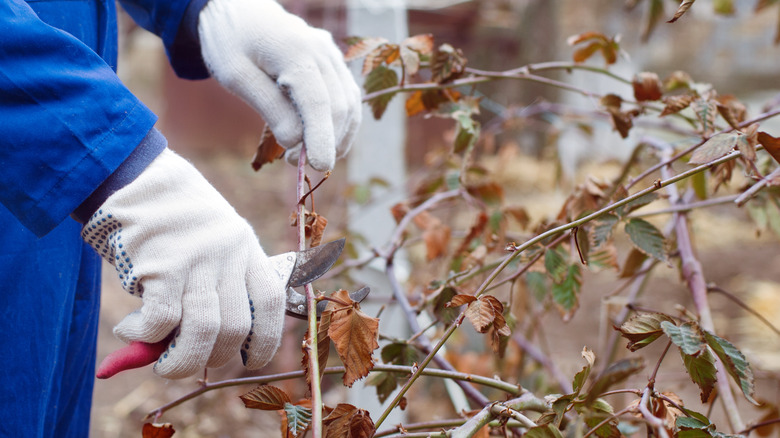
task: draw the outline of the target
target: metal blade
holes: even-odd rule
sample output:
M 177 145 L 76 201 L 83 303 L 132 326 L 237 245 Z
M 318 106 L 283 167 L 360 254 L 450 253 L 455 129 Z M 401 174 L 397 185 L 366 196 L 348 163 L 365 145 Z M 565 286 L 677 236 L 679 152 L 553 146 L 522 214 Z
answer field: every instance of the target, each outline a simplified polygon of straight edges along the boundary
M 287 295 L 286 314 L 293 317 L 301 319 L 308 319 L 307 304 L 305 295 L 298 292 L 291 288 L 287 288 Z M 362 287 L 361 289 L 349 293 L 349 297 L 354 301 L 360 303 L 367 297 L 370 292 L 370 288 L 366 287 Z M 317 318 L 319 319 L 327 306 L 328 301 L 322 300 L 317 303 Z
M 295 263 L 287 283 L 287 287 L 298 287 L 310 283 L 325 274 L 335 263 L 338 259 L 345 245 L 345 239 L 343 238 L 317 247 L 311 248 L 295 253 Z

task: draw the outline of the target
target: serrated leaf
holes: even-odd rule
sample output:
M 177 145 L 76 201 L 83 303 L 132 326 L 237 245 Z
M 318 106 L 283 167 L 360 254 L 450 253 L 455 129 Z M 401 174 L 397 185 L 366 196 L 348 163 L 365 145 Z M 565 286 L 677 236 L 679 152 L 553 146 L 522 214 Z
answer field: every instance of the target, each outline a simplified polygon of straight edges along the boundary
M 661 322 L 668 322 L 673 323 L 673 319 L 665 314 L 659 313 L 641 313 L 633 316 L 626 321 L 619 327 L 613 327 L 620 332 L 622 336 L 628 340 L 627 348 L 632 352 L 647 346 L 657 339 L 664 333 L 661 327 Z
M 644 363 L 642 357 L 632 357 L 634 358 L 623 359 L 610 365 L 601 373 L 588 390 L 587 396 L 584 402 L 585 406 L 589 406 L 601 395 L 605 392 L 612 386 L 623 381 L 632 375 L 635 374 L 644 368 Z
M 709 399 L 711 393 L 717 380 L 716 374 L 717 372 L 714 362 L 714 358 L 710 350 L 705 348 L 702 353 L 697 356 L 688 355 L 680 351 L 685 368 L 692 380 L 700 389 L 700 398 L 702 403 L 706 403 Z
M 304 432 L 309 426 L 311 422 L 312 414 L 311 408 L 299 405 L 294 405 L 291 403 L 285 403 L 283 408 L 284 410 L 287 422 L 287 430 L 295 437 Z
M 451 81 L 461 76 L 465 70 L 467 60 L 460 49 L 457 49 L 448 44 L 441 44 L 434 54 L 431 65 L 431 81 L 438 83 L 443 83 Z
M 683 354 L 694 356 L 698 356 L 706 347 L 703 332 L 696 322 L 687 322 L 679 326 L 669 321 L 664 321 L 659 324 L 663 331 L 677 347 L 679 347 Z
M 382 64 L 390 65 L 400 57 L 400 47 L 396 44 L 385 43 L 375 48 L 374 50 L 367 54 L 363 64 L 362 71 L 363 75 L 369 74 Z
M 632 218 L 626 223 L 625 230 L 634 246 L 641 251 L 650 256 L 662 261 L 666 261 L 665 242 L 664 235 L 652 224 L 640 218 Z
M 526 275 L 526 283 L 529 289 L 535 298 L 539 302 L 543 302 L 546 296 L 548 295 L 549 287 L 547 280 L 547 276 L 541 272 L 528 272 Z
M 702 128 L 701 132 L 703 136 L 708 136 L 714 131 L 714 123 L 718 113 L 716 102 L 703 99 L 698 99 L 691 102 L 691 107 L 701 124 Z
M 269 385 L 261 385 L 247 393 L 239 397 L 248 409 L 268 410 L 279 410 L 284 408 L 286 404 L 291 403 L 291 399 L 282 389 Z
M 323 420 L 323 430 L 325 438 L 339 438 L 343 437 L 356 438 L 371 438 L 376 430 L 368 412 L 362 409 L 357 408 L 349 404 L 341 403 L 336 406 Z
M 384 346 L 381 351 L 381 358 L 384 363 L 405 366 L 410 366 L 420 361 L 419 351 L 412 345 L 404 342 L 394 342 Z
M 367 379 L 365 385 L 376 386 L 377 397 L 380 403 L 384 403 L 398 386 L 396 377 L 393 373 L 383 372 L 373 372 Z
M 694 151 L 689 161 L 689 164 L 696 165 L 704 164 L 724 156 L 732 150 L 736 144 L 739 134 L 733 132 L 728 133 L 723 133 L 715 135 L 708 140 Z
M 367 55 L 378 47 L 383 44 L 388 43 L 387 39 L 379 37 L 369 37 L 365 38 L 359 37 L 352 37 L 348 42 L 349 46 L 345 55 L 345 60 L 349 61 L 366 56 Z
M 476 300 L 470 303 L 467 308 L 465 314 L 476 330 L 481 333 L 485 333 L 498 317 L 500 321 L 503 321 L 503 325 L 499 322 L 499 326 L 506 326 L 503 316 L 503 306 L 500 301 L 494 297 L 489 295 L 483 295 Z M 497 327 L 499 330 L 501 327 Z
M 617 257 L 617 247 L 612 243 L 607 243 L 598 248 L 591 249 L 588 259 L 588 267 L 593 271 L 597 271 L 601 269 L 612 269 L 619 271 L 620 268 Z
M 392 69 L 383 66 L 379 66 L 371 71 L 366 78 L 364 84 L 364 88 L 367 94 L 380 91 L 398 85 L 399 78 L 396 72 Z M 372 109 L 373 116 L 378 120 L 386 110 L 387 106 L 396 93 L 389 93 L 373 98 L 368 102 Z
M 605 214 L 591 222 L 592 224 L 591 239 L 591 243 L 594 248 L 598 248 L 610 239 L 613 230 L 619 219 L 615 214 Z
M 344 364 L 346 370 L 343 376 L 343 384 L 349 388 L 357 380 L 365 377 L 374 366 L 373 351 L 379 347 L 377 340 L 379 320 L 366 314 L 361 311 L 359 303 L 352 301 L 346 290 L 339 290 L 331 296 L 340 302 L 330 301 L 327 308 L 333 311 L 328 334 L 333 341 L 338 355 Z
M 523 436 L 526 438 L 564 438 L 561 432 L 558 428 L 551 424 L 545 424 L 547 425 L 533 427 L 527 430 Z
M 544 264 L 548 274 L 556 284 L 562 282 L 567 272 L 568 266 L 567 262 L 563 254 L 561 249 L 554 248 L 552 249 L 548 249 L 545 253 Z
M 674 114 L 690 106 L 694 99 L 692 95 L 684 94 L 686 95 L 668 96 L 663 98 L 663 103 L 666 105 L 658 117 L 662 117 L 670 114 Z
M 727 371 L 736 382 L 742 391 L 746 399 L 756 405 L 760 404 L 753 398 L 754 392 L 754 377 L 751 368 L 744 355 L 732 344 L 726 340 L 704 330 L 704 338 L 707 344 L 719 358 L 724 365 Z
M 552 288 L 552 294 L 553 300 L 565 321 L 569 320 L 579 305 L 579 295 L 582 284 L 581 268 L 579 264 L 572 264 L 568 266 L 565 278 L 559 283 L 555 283 Z

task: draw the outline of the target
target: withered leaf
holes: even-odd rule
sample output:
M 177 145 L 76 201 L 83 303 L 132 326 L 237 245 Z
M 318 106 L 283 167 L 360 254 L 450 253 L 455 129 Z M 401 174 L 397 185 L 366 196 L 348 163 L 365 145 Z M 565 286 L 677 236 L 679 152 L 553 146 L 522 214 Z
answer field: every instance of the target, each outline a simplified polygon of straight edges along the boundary
M 682 0 L 682 1 L 674 15 L 667 23 L 674 23 L 683 15 L 688 11 L 695 1 L 696 0 Z
M 702 127 L 702 135 L 708 136 L 713 132 L 715 120 L 718 114 L 716 101 L 704 99 L 696 99 L 691 104 L 692 109 L 701 123 Z
M 451 232 L 451 228 L 434 216 L 425 211 L 414 217 L 413 221 L 417 227 L 424 231 L 422 236 L 426 246 L 426 258 L 429 262 L 445 254 L 450 240 Z
M 461 97 L 461 93 L 455 90 L 447 89 L 436 89 L 432 90 L 419 90 L 412 93 L 407 100 L 405 106 L 408 118 L 421 113 L 437 109 L 441 105 L 448 102 L 457 102 Z
M 640 102 L 645 101 L 653 101 L 661 99 L 662 95 L 661 86 L 662 88 L 661 82 L 657 74 L 652 72 L 641 72 L 633 77 L 632 84 L 636 100 Z
M 696 165 L 701 165 L 722 157 L 731 151 L 735 146 L 737 142 L 737 138 L 739 134 L 732 132 L 726 133 L 717 134 L 713 136 L 694 151 L 689 161 L 689 164 Z
M 631 351 L 635 351 L 648 345 L 664 334 L 661 323 L 665 321 L 674 323 L 673 319 L 667 315 L 660 313 L 641 313 L 633 316 L 625 322 L 619 327 L 614 326 L 628 342 L 627 348 Z
M 688 107 L 693 102 L 694 98 L 692 95 L 684 94 L 685 95 L 672 96 L 668 96 L 663 99 L 665 106 L 659 117 L 662 117 L 670 114 L 674 114 Z
M 568 37 L 567 42 L 571 47 L 588 41 L 588 44 L 576 50 L 573 55 L 573 60 L 578 63 L 584 62 L 599 50 L 608 65 L 613 64 L 617 61 L 619 47 L 616 39 L 607 37 L 603 34 L 598 32 L 587 32 Z
M 503 305 L 495 297 L 488 295 L 484 295 L 475 301 L 469 303 L 465 314 L 476 330 L 481 333 L 485 334 L 499 315 L 505 327 L 506 325 L 503 316 Z
M 673 91 L 679 89 L 690 89 L 693 81 L 690 75 L 683 71 L 678 70 L 670 74 L 664 81 L 664 87 L 666 91 Z
M 423 55 L 427 55 L 432 53 L 434 46 L 434 39 L 432 34 L 419 34 L 407 38 L 400 44 Z
M 444 305 L 448 308 L 451 307 L 458 307 L 463 305 L 468 304 L 477 300 L 477 298 L 472 295 L 460 294 L 456 294 L 458 295 L 453 296 L 451 300 Z
M 322 240 L 323 234 L 328 222 L 327 218 L 317 213 L 307 213 L 305 231 L 306 236 L 310 238 L 310 247 L 316 247 L 320 245 Z
M 325 438 L 369 438 L 373 436 L 375 432 L 374 424 L 368 412 L 364 410 L 348 404 L 340 403 L 323 420 L 323 431 Z
M 240 396 L 246 408 L 262 410 L 279 410 L 284 408 L 285 403 L 291 403 L 291 399 L 282 389 L 269 385 L 260 385 L 248 393 Z
M 145 423 L 142 428 L 142 438 L 168 438 L 174 435 L 175 431 L 173 427 L 170 423 L 161 424 Z
M 268 125 L 266 125 L 263 130 L 260 142 L 252 161 L 251 166 L 255 171 L 259 171 L 263 165 L 270 163 L 283 157 L 285 150 L 282 146 L 279 145 Z
M 764 131 L 760 131 L 757 135 L 757 141 L 762 144 L 765 150 L 773 157 L 776 162 L 780 163 L 780 138 L 774 137 Z
M 345 60 L 349 61 L 363 57 L 374 51 L 378 47 L 389 42 L 387 39 L 379 37 L 369 37 L 367 38 L 353 37 L 345 55 Z
M 723 96 L 719 96 L 716 101 L 718 111 L 723 118 L 733 129 L 740 129 L 739 125 L 746 119 L 747 109 L 745 105 L 743 104 L 732 95 L 725 95 Z
M 383 64 L 389 65 L 390 64 L 400 57 L 400 47 L 396 44 L 385 43 L 378 46 L 373 50 L 367 54 L 362 67 L 362 74 L 366 75 L 374 71 L 378 67 Z
M 339 356 L 344 364 L 346 369 L 343 379 L 344 386 L 351 387 L 356 380 L 365 377 L 374 366 L 373 351 L 379 347 L 378 340 L 378 333 L 379 319 L 367 315 L 361 311 L 359 303 L 352 301 L 346 290 L 339 290 L 332 295 L 333 299 L 338 300 L 329 302 L 327 309 L 332 311 L 330 326 L 327 333 L 333 341 Z
M 632 248 L 624 263 L 623 268 L 620 274 L 620 278 L 628 278 L 633 276 L 637 274 L 642 266 L 644 262 L 648 257 L 645 253 L 636 248 Z
M 460 49 L 457 49 L 448 44 L 442 44 L 436 51 L 433 56 L 431 68 L 432 81 L 438 83 L 443 83 L 451 81 L 461 76 L 465 70 L 467 60 Z

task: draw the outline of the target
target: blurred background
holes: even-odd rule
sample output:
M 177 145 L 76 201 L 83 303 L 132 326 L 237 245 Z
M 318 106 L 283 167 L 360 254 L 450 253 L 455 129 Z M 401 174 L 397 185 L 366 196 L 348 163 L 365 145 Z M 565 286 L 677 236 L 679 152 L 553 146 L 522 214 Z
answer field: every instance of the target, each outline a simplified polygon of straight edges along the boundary
M 711 82 L 721 94 L 733 94 L 746 103 L 753 117 L 766 105 L 777 104 L 780 88 L 780 46 L 774 45 L 780 5 L 755 13 L 756 0 L 738 0 L 735 13 L 726 16 L 714 12 L 717 1 L 700 0 L 677 24 L 658 23 L 646 42 L 642 41 L 648 21 L 649 1 L 585 0 L 289 0 L 280 2 L 313 25 L 330 30 L 339 43 L 359 29 L 355 17 L 374 17 L 376 28 L 391 19 L 398 34 L 432 33 L 438 45 L 446 42 L 462 50 L 472 67 L 487 70 L 505 70 L 536 62 L 571 60 L 572 48 L 566 44 L 566 37 L 593 30 L 611 37 L 618 35 L 625 54 L 611 70 L 627 78 L 640 71 L 656 71 L 662 78 L 676 70 L 686 70 L 696 81 Z M 255 173 L 249 166 L 265 123 L 247 106 L 210 80 L 188 81 L 176 78 L 169 66 L 160 41 L 122 15 L 119 74 L 127 86 L 161 117 L 157 127 L 168 137 L 170 147 L 191 160 L 255 228 L 267 253 L 289 252 L 297 241 L 289 220 L 295 203 L 295 168 L 278 161 Z M 562 119 L 542 118 L 543 128 L 512 118 L 526 107 L 542 101 L 561 102 L 594 110 L 598 103 L 554 89 L 519 81 L 502 81 L 481 85 L 483 127 L 500 126 L 490 142 L 479 143 L 486 162 L 503 182 L 516 189 L 506 194 L 529 208 L 535 219 L 555 215 L 572 186 L 589 175 L 611 176 L 633 148 L 610 129 L 608 121 L 590 137 L 569 135 Z M 317 193 L 317 210 L 331 221 L 324 240 L 342 237 L 349 223 L 364 220 L 361 198 L 373 189 L 372 197 L 381 198 L 384 189 L 395 197 L 407 192 L 406 183 L 424 175 L 431 156 L 450 147 L 453 129 L 451 121 L 403 117 L 403 99 L 397 96 L 384 124 L 368 123 L 347 162 L 341 161 L 327 183 Z M 740 290 L 756 290 L 764 308 L 780 324 L 780 305 L 773 296 L 780 294 L 780 252 L 775 238 L 744 225 L 746 215 L 729 211 L 700 221 L 698 248 L 710 279 Z M 107 381 L 96 382 L 92 419 L 92 437 L 140 437 L 141 419 L 148 412 L 198 387 L 196 378 L 170 382 L 157 378 L 149 368 L 125 372 Z M 212 391 L 166 413 L 162 420 L 173 423 L 179 437 L 239 437 L 278 436 L 279 419 L 276 414 L 245 409 L 237 396 L 250 390 L 251 386 Z M 597 318 L 608 304 L 595 297 L 589 302 L 584 299 L 578 314 L 564 330 L 570 334 L 575 326 L 583 338 L 557 337 L 549 352 L 570 376 L 581 368 L 579 354 L 588 336 L 597 336 L 600 328 Z M 122 344 L 111 335 L 111 327 L 140 303 L 118 287 L 112 266 L 105 269 L 98 361 Z M 278 356 L 262 374 L 299 369 L 303 324 L 287 319 L 287 337 Z M 556 78 L 595 92 L 631 93 L 630 87 L 591 74 L 560 74 Z M 741 323 L 727 301 L 712 299 L 725 334 L 754 333 L 749 323 Z M 395 174 L 371 180 L 371 159 L 387 164 L 383 133 L 394 133 L 395 141 L 391 157 Z M 426 418 L 453 415 L 454 407 L 436 401 L 445 390 L 435 385 L 429 388 Z M 208 380 L 247 376 L 238 359 L 222 369 L 209 371 Z M 757 356 L 778 351 L 777 336 L 761 334 L 752 348 Z M 657 279 L 672 298 L 685 293 L 677 277 Z M 326 385 L 326 403 L 346 400 L 337 380 Z M 277 385 L 303 398 L 306 390 L 297 382 L 282 382 Z M 321 288 L 354 287 L 350 281 L 332 280 L 316 285 Z M 587 281 L 583 294 L 612 285 Z M 664 1 L 666 17 L 671 17 L 679 1 Z M 467 360 L 463 363 L 474 372 L 490 372 Z M 769 357 L 764 365 L 780 369 L 779 360 Z M 777 387 L 761 388 L 776 397 Z M 593 65 L 603 66 L 603 60 L 594 56 Z M 382 179 L 382 188 L 370 183 Z

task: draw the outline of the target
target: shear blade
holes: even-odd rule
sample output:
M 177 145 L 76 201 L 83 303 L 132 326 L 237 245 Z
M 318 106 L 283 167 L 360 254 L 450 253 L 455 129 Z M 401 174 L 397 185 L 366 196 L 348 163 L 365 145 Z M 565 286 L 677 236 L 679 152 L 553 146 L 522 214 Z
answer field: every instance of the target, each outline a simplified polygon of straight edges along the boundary
M 301 319 L 308 319 L 308 304 L 305 295 L 298 292 L 291 288 L 288 288 L 287 293 L 287 301 L 286 314 L 293 317 Z M 348 293 L 351 300 L 360 303 L 367 297 L 370 292 L 370 287 L 363 287 L 355 291 Z M 327 300 L 322 300 L 317 303 L 317 318 L 319 319 L 327 306 Z

